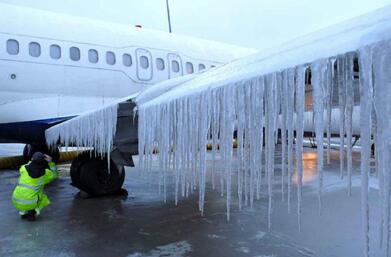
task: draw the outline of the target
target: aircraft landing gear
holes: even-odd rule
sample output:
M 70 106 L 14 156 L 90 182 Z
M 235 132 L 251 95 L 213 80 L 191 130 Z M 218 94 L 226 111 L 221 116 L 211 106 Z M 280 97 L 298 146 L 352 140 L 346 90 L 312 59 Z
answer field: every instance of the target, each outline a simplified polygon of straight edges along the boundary
M 54 162 L 57 163 L 60 157 L 59 148 L 57 147 L 50 149 L 45 145 L 36 145 L 26 144 L 23 150 L 23 158 L 26 162 L 31 160 L 33 154 L 38 151 L 51 156 L 52 157 Z
M 122 186 L 124 182 L 125 174 L 123 166 L 117 166 L 111 159 L 110 164 L 110 172 L 108 166 L 107 157 L 102 157 L 94 155 L 94 153 L 86 152 L 81 154 L 73 160 L 70 171 L 70 175 L 72 181 L 71 185 L 93 196 L 99 196 L 122 193 L 123 191 Z

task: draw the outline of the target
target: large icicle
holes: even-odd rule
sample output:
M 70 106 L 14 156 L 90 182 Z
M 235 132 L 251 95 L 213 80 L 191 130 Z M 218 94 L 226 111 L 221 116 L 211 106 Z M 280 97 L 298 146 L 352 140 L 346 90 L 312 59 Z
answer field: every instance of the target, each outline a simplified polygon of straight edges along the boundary
M 354 80 L 353 61 L 356 53 L 347 53 L 345 59 L 346 57 L 346 68 L 345 72 L 346 78 L 346 104 L 345 117 L 346 139 L 347 150 L 346 153 L 347 165 L 348 187 L 348 196 L 352 195 L 351 194 L 352 178 L 352 129 L 353 123 L 352 125 L 352 120 L 354 101 Z
M 296 68 L 296 112 L 296 134 L 297 138 L 296 145 L 296 154 L 297 176 L 297 187 L 298 205 L 297 210 L 299 231 L 301 231 L 301 212 L 302 190 L 303 168 L 302 162 L 303 146 L 304 122 L 304 117 L 305 83 L 305 74 L 306 66 L 300 66 Z
M 230 221 L 230 215 L 231 193 L 231 180 L 232 152 L 233 154 L 232 145 L 232 141 L 234 129 L 235 114 L 234 109 L 232 104 L 234 101 L 234 86 L 224 87 L 223 92 L 223 120 L 224 125 L 222 128 L 222 134 L 223 136 L 221 141 L 224 163 L 224 169 L 226 173 L 226 194 L 227 200 L 226 204 L 227 208 L 227 220 Z
M 330 164 L 331 162 L 331 122 L 333 102 L 333 97 L 334 81 L 333 77 L 334 71 L 334 60 L 330 59 L 327 66 L 326 91 L 326 98 L 325 96 L 326 102 L 325 100 L 327 123 L 326 121 L 327 139 L 327 164 Z
M 390 196 L 391 190 L 390 186 L 391 176 L 391 169 L 390 164 L 391 158 L 391 138 L 390 134 L 391 124 L 391 105 L 390 101 L 391 97 L 391 41 L 383 41 L 375 46 L 373 50 L 374 97 L 374 104 L 376 115 L 376 130 L 377 134 L 376 136 L 381 144 L 376 146 L 377 150 L 379 154 L 378 163 L 380 170 L 378 171 L 383 173 L 384 179 L 383 203 L 384 213 L 383 230 L 385 233 L 385 256 L 390 256 L 390 240 L 391 233 L 390 228 L 391 224 L 390 205 Z
M 323 59 L 315 62 L 311 65 L 312 78 L 313 94 L 314 109 L 315 127 L 316 138 L 317 152 L 317 165 L 318 187 L 318 194 L 319 210 L 319 214 L 321 214 L 322 204 L 321 198 L 322 194 L 323 180 L 323 147 L 324 125 L 324 94 L 323 90 L 326 79 L 327 60 Z
M 244 143 L 244 133 L 245 125 L 244 116 L 243 112 L 238 112 L 237 115 L 237 143 L 238 159 L 239 163 L 237 173 L 238 177 L 237 181 L 238 187 L 238 194 L 239 210 L 243 209 L 242 208 L 243 188 L 244 174 L 244 147 L 243 149 Z M 244 108 L 244 97 L 243 88 L 242 86 L 238 86 L 236 90 L 237 90 L 236 95 L 236 100 L 237 110 L 243 110 Z
M 287 136 L 286 130 L 287 124 L 287 113 L 288 83 L 288 72 L 286 69 L 285 71 L 281 73 L 282 77 L 281 90 L 281 138 L 282 142 L 281 145 L 282 149 L 281 154 L 282 154 L 281 163 L 282 161 L 281 170 L 281 187 L 282 201 L 286 200 L 285 199 L 285 179 L 287 167 L 285 166 L 287 165 L 286 158 L 286 153 L 287 145 L 286 147 L 287 140 L 286 136 Z
M 345 135 L 345 117 L 346 95 L 346 79 L 345 75 L 346 69 L 346 59 L 344 55 L 342 55 L 337 57 L 337 78 L 338 88 L 339 110 L 340 113 L 339 118 L 339 125 L 340 147 L 339 151 L 340 163 L 340 172 L 341 180 L 344 176 L 344 159 L 345 139 L 344 141 Z
M 256 171 L 257 193 L 257 200 L 261 199 L 260 198 L 260 191 L 262 175 L 263 159 L 262 161 L 263 147 L 263 131 L 264 123 L 263 125 L 264 107 L 264 80 L 258 77 L 257 81 L 255 93 L 256 98 L 255 100 L 256 104 L 255 108 L 256 110 L 254 114 L 256 122 L 255 131 L 255 140 L 256 154 L 255 152 L 256 158 L 256 165 L 257 173 Z
M 275 98 L 277 78 L 276 79 L 277 73 L 267 75 L 265 78 L 266 84 L 265 92 L 266 90 L 266 111 L 265 115 L 266 133 L 266 147 L 265 151 L 266 161 L 266 168 L 268 191 L 268 229 L 271 230 L 271 221 L 272 205 L 273 195 L 272 188 L 274 169 L 274 161 L 275 139 L 275 127 L 276 123 L 274 122 L 276 114 L 276 105 Z
M 287 112 L 287 119 L 288 141 L 288 169 L 288 211 L 290 214 L 291 206 L 291 187 L 293 171 L 293 152 L 294 128 L 293 124 L 294 118 L 294 109 L 295 109 L 294 105 L 295 83 L 295 71 L 293 68 L 287 70 L 287 106 L 286 104 Z
M 363 233 L 364 253 L 365 257 L 369 257 L 369 223 L 368 186 L 370 163 L 371 130 L 371 118 L 372 96 L 372 50 L 370 46 L 359 50 L 360 78 L 360 127 L 361 149 L 361 208 Z

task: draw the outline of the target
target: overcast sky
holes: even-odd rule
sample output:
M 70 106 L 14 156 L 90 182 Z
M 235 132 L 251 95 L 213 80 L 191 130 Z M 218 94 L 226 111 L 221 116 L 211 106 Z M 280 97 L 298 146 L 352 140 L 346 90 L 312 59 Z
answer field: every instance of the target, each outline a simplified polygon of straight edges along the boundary
M 184 0 L 170 0 L 173 32 L 246 46 L 262 49 L 278 44 L 319 29 L 387 5 L 391 4 L 391 0 L 198 0 L 194 1 Z M 2 2 L 21 5 L 94 18 L 132 25 L 140 24 L 148 28 L 168 31 L 165 0 L 0 0 Z

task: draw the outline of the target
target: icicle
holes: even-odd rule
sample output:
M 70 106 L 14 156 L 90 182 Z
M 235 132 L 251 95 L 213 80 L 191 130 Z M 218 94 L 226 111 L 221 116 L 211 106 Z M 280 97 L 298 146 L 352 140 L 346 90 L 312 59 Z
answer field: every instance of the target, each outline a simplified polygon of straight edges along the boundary
M 223 105 L 222 118 L 224 125 L 220 128 L 222 128 L 222 138 L 220 146 L 222 147 L 223 156 L 224 164 L 224 169 L 226 177 L 226 195 L 227 199 L 226 203 L 227 211 L 227 220 L 230 221 L 230 215 L 231 193 L 231 188 L 232 150 L 232 142 L 234 127 L 234 122 L 236 118 L 234 110 L 232 103 L 234 102 L 234 89 L 233 85 L 223 88 Z
M 223 141 L 222 137 L 224 126 L 225 126 L 223 118 L 224 118 L 223 114 L 224 110 L 223 108 L 224 102 L 223 89 L 219 89 L 218 92 L 219 96 L 218 98 L 220 114 L 219 119 L 219 141 L 220 153 L 222 150 L 222 143 L 223 145 L 222 139 Z M 223 170 L 219 172 L 220 178 L 220 189 L 221 197 L 225 196 L 224 195 L 224 174 L 225 170 Z
M 317 153 L 317 165 L 318 187 L 319 216 L 321 214 L 322 204 L 321 198 L 322 194 L 323 180 L 323 147 L 324 125 L 324 98 L 323 85 L 325 82 L 325 77 L 327 65 L 327 60 L 322 60 L 314 62 L 311 66 L 312 77 L 313 95 L 314 108 L 315 128 L 316 137 Z
M 390 223 L 391 219 L 390 210 L 390 194 L 391 168 L 389 164 L 390 163 L 391 149 L 391 137 L 389 132 L 391 128 L 391 105 L 390 101 L 391 97 L 391 71 L 390 73 L 391 65 L 391 41 L 383 41 L 375 46 L 373 50 L 373 66 L 374 88 L 374 104 L 376 115 L 376 123 L 377 129 L 376 129 L 378 141 L 381 145 L 375 145 L 378 149 L 379 159 L 378 157 L 379 172 L 383 172 L 384 180 L 383 202 L 384 214 L 383 230 L 385 233 L 385 256 L 390 256 Z
M 257 200 L 261 199 L 260 198 L 260 190 L 262 175 L 262 167 L 263 163 L 262 159 L 263 145 L 263 126 L 264 104 L 264 80 L 260 78 L 257 79 L 255 97 L 256 104 L 255 108 L 256 110 L 254 114 L 256 123 L 255 128 L 255 138 L 254 142 L 256 150 L 255 154 L 256 156 L 256 176 L 257 196 Z
M 364 254 L 367 257 L 369 256 L 369 216 L 368 193 L 368 184 L 370 165 L 371 131 L 371 123 L 372 89 L 372 50 L 370 46 L 359 50 L 360 78 L 360 127 L 361 149 L 361 208 L 363 232 Z
M 339 151 L 340 157 L 340 172 L 341 180 L 344 176 L 344 154 L 345 144 L 344 140 L 345 136 L 345 117 L 346 95 L 346 79 L 345 75 L 346 71 L 346 60 L 345 56 L 338 56 L 337 61 L 337 77 L 338 89 L 339 105 L 340 117 L 339 121 L 340 139 L 340 147 Z
M 296 129 L 296 134 L 297 138 L 296 145 L 296 154 L 297 176 L 297 184 L 298 206 L 297 210 L 298 216 L 298 221 L 299 231 L 301 231 L 301 212 L 302 190 L 303 168 L 302 163 L 303 145 L 304 123 L 304 111 L 305 89 L 305 72 L 306 66 L 300 66 L 296 68 Z
M 172 129 L 174 133 L 173 137 L 173 147 L 172 151 L 173 155 L 173 168 L 175 175 L 175 205 L 179 204 L 178 203 L 179 185 L 181 172 L 180 171 L 180 156 L 179 151 L 181 150 L 180 143 L 180 138 L 181 123 L 181 107 L 177 107 L 180 103 L 181 102 L 177 101 L 173 103 L 173 107 L 174 107 L 172 111 L 173 118 L 173 122 L 170 124 L 176 124 L 176 126 L 172 126 Z
M 329 165 L 331 162 L 331 122 L 333 103 L 333 96 L 334 82 L 333 78 L 334 70 L 334 66 L 335 60 L 329 60 L 328 63 L 327 67 L 326 90 L 326 99 L 325 103 L 327 111 L 326 113 L 327 121 L 327 164 Z
M 288 155 L 288 211 L 290 214 L 291 204 L 291 184 L 293 172 L 293 151 L 294 129 L 293 124 L 294 118 L 293 120 L 294 114 L 294 103 L 295 81 L 295 69 L 288 69 L 287 74 L 288 78 L 287 79 L 287 104 L 286 109 L 287 107 L 287 119 L 288 141 L 288 151 L 287 149 Z
M 354 82 L 353 60 L 356 53 L 348 53 L 345 58 L 346 58 L 346 71 L 345 69 L 347 79 L 346 80 L 346 104 L 345 117 L 346 139 L 347 150 L 346 154 L 347 164 L 348 186 L 348 196 L 352 195 L 351 194 L 352 178 L 352 120 L 354 101 L 354 88 L 353 90 Z
M 250 115 L 251 105 L 250 107 L 251 99 L 250 85 L 248 82 L 243 84 L 244 100 L 245 105 L 244 106 L 244 120 L 245 124 L 244 139 L 244 152 L 243 150 L 244 156 L 244 183 L 245 203 L 246 207 L 250 201 L 251 205 L 251 179 L 250 175 L 251 169 L 251 158 L 250 153 L 251 137 L 250 132 L 251 128 L 250 119 L 251 113 Z
M 249 113 L 249 127 L 250 129 L 248 133 L 249 141 L 250 142 L 248 146 L 250 163 L 250 180 L 249 178 L 250 184 L 250 207 L 253 208 L 253 204 L 255 195 L 256 177 L 256 160 L 257 156 L 256 149 L 257 149 L 256 144 L 257 140 L 256 135 L 256 109 L 257 105 L 256 102 L 257 98 L 256 94 L 257 80 L 251 80 L 249 89 L 250 95 L 250 99 L 249 106 L 250 104 Z
M 373 109 L 371 118 L 373 126 L 372 127 L 372 133 L 374 136 L 374 144 L 376 145 L 375 152 L 375 165 L 376 173 L 378 177 L 379 193 L 379 200 L 380 218 L 379 235 L 380 239 L 379 241 L 379 245 L 382 249 L 383 245 L 384 224 L 385 210 L 384 206 L 385 192 L 384 184 L 385 185 L 383 169 L 382 164 L 379 160 L 382 160 L 381 155 L 381 151 L 379 151 L 383 146 L 381 140 L 379 140 L 377 129 L 377 122 L 374 103 L 373 102 L 372 107 Z
M 274 160 L 275 138 L 275 124 L 276 108 L 275 95 L 277 79 L 277 73 L 267 75 L 265 80 L 266 82 L 265 86 L 266 94 L 266 113 L 265 117 L 266 131 L 266 147 L 265 151 L 266 161 L 266 168 L 268 191 L 268 228 L 270 232 L 272 223 L 271 224 L 272 203 L 273 197 L 272 187 L 274 168 Z
M 281 138 L 282 142 L 281 144 L 282 148 L 281 155 L 282 155 L 281 162 L 281 189 L 282 201 L 285 201 L 285 188 L 284 190 L 285 185 L 286 165 L 286 140 L 287 142 L 286 135 L 286 127 L 287 117 L 286 119 L 287 113 L 287 105 L 288 85 L 287 87 L 288 81 L 288 74 L 287 76 L 288 71 L 286 70 L 281 74 L 282 76 L 281 91 L 281 120 L 280 118 L 281 124 Z
M 216 155 L 218 146 L 219 128 L 219 115 L 220 111 L 219 110 L 219 106 L 216 94 L 216 90 L 215 89 L 212 93 L 213 116 L 212 117 L 212 162 L 213 160 L 212 167 L 212 189 L 215 190 L 215 186 L 216 166 Z
M 206 152 L 207 138 L 209 123 L 209 104 L 207 100 L 210 96 L 210 92 L 208 91 L 201 95 L 200 103 L 199 107 L 201 111 L 198 112 L 200 128 L 198 131 L 199 135 L 199 145 L 200 157 L 199 161 L 200 173 L 200 179 L 199 177 L 200 183 L 199 187 L 200 195 L 200 208 L 202 216 L 204 212 L 205 191 L 206 177 Z
M 237 172 L 238 182 L 238 200 L 239 210 L 243 209 L 242 208 L 243 185 L 243 181 L 244 177 L 243 178 L 244 155 L 243 151 L 244 151 L 243 147 L 244 143 L 244 117 L 243 112 L 239 111 L 237 113 L 237 143 L 238 159 L 239 163 Z M 244 109 L 243 90 L 243 86 L 238 86 L 236 90 L 237 90 L 236 95 L 236 100 L 237 110 L 242 110 Z

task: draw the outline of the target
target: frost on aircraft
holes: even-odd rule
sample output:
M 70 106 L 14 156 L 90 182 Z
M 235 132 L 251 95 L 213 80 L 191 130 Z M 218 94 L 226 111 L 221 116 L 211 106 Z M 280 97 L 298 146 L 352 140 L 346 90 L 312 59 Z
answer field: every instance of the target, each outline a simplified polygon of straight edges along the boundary
M 303 167 L 301 162 L 303 155 L 303 137 L 305 132 L 315 132 L 317 145 L 323 145 L 326 133 L 327 143 L 327 162 L 329 162 L 330 140 L 331 134 L 339 134 L 341 138 L 340 157 L 341 175 L 345 175 L 345 158 L 347 165 L 346 169 L 348 193 L 350 194 L 352 169 L 352 135 L 361 136 L 361 209 L 363 233 L 363 251 L 365 256 L 369 256 L 369 219 L 368 186 L 372 137 L 375 139 L 377 164 L 376 169 L 379 175 L 380 194 L 379 201 L 383 209 L 379 220 L 385 256 L 389 256 L 390 228 L 390 192 L 391 114 L 391 6 L 324 30 L 273 50 L 241 59 L 183 81 L 165 82 L 154 95 L 153 89 L 133 99 L 137 104 L 139 165 L 146 173 L 150 170 L 153 159 L 158 158 L 163 191 L 166 195 L 165 179 L 168 172 L 175 173 L 175 202 L 180 197 L 187 197 L 195 186 L 199 191 L 199 211 L 204 212 L 206 174 L 214 175 L 214 169 L 206 170 L 207 143 L 211 142 L 213 161 L 219 156 L 224 162 L 224 172 L 219 179 L 221 194 L 226 197 L 227 219 L 229 219 L 233 189 L 231 183 L 232 176 L 236 176 L 238 183 L 237 191 L 239 208 L 248 201 L 251 207 L 255 199 L 260 199 L 260 186 L 266 186 L 268 194 L 268 227 L 272 229 L 273 186 L 275 145 L 280 131 L 282 139 L 282 192 L 287 191 L 287 206 L 289 211 L 295 194 L 299 231 L 301 226 L 302 186 Z M 116 124 L 112 114 L 120 103 L 83 116 L 47 130 L 47 140 L 49 144 L 56 143 L 60 136 L 62 144 L 75 144 L 79 146 L 92 146 L 102 153 L 114 150 L 113 141 Z M 319 212 L 322 212 L 322 195 L 324 155 L 323 147 L 317 147 L 317 165 Z M 234 132 L 237 136 L 239 167 L 234 169 L 231 164 L 233 157 L 232 143 Z M 297 191 L 293 193 L 291 181 L 294 170 L 298 171 Z M 307 97 L 306 88 L 310 85 L 312 89 L 311 109 L 306 108 Z M 358 87 L 359 101 L 354 98 L 355 87 Z M 87 133 L 95 125 L 95 132 Z M 137 102 L 146 94 L 143 101 Z

